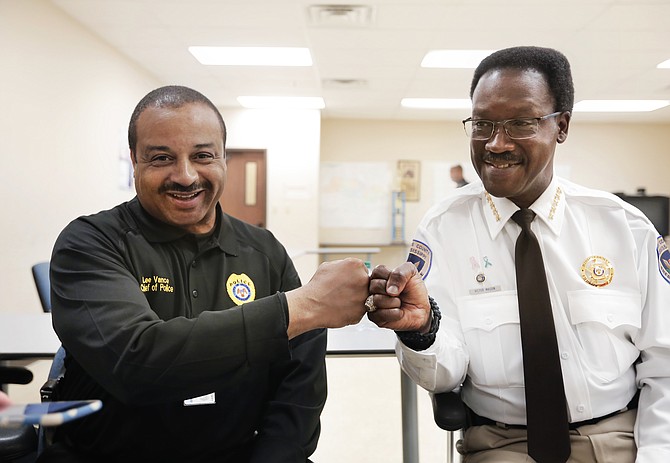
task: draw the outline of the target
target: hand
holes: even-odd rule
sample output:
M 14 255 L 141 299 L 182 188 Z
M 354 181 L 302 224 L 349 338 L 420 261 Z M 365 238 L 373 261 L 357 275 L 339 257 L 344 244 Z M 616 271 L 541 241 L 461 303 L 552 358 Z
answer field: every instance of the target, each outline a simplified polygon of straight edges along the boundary
M 373 300 L 376 310 L 367 314 L 368 318 L 380 327 L 401 331 L 418 331 L 424 333 L 429 332 L 431 323 L 430 308 L 427 289 L 415 265 L 409 262 L 405 262 L 391 271 L 383 265 L 377 266 L 373 271 L 370 277 L 369 292 L 374 295 Z
M 12 404 L 11 400 L 4 392 L 0 391 L 0 410 L 2 410 Z
M 288 331 L 289 339 L 310 330 L 318 328 L 337 328 L 352 324 L 358 323 L 366 312 L 365 301 L 368 295 L 369 278 L 367 268 L 362 260 L 351 258 L 341 260 L 322 263 L 308 283 L 304 286 L 286 293 L 289 307 L 289 324 Z

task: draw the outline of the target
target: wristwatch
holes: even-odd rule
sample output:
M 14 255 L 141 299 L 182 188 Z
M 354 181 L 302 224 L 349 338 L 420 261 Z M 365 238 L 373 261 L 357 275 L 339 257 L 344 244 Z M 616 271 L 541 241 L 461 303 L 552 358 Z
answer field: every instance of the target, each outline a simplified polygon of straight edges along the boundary
M 423 334 L 417 331 L 396 331 L 396 334 L 402 343 L 413 350 L 418 351 L 425 350 L 433 344 L 440 324 L 441 314 L 438 306 L 432 297 L 428 296 L 431 310 L 431 322 L 430 329 L 427 333 Z

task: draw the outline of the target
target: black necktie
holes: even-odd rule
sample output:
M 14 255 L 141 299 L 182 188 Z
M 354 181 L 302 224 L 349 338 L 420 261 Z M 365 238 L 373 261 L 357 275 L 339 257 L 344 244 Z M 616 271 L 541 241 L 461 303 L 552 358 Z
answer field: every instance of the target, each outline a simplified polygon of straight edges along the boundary
M 540 248 L 536 237 L 529 226 L 535 217 L 535 213 L 529 209 L 520 209 L 511 218 L 523 228 L 516 242 L 515 259 L 523 359 L 529 455 L 538 463 L 564 463 L 571 453 L 565 394 L 549 292 Z

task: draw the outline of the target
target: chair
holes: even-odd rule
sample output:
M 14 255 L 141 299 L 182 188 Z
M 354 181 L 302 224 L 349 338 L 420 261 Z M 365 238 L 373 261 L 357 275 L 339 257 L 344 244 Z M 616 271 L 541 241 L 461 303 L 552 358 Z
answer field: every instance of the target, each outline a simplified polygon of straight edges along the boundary
M 431 398 L 434 420 L 438 427 L 447 431 L 447 463 L 455 463 L 454 454 L 455 441 L 454 443 L 455 436 L 459 430 L 465 429 L 467 425 L 467 410 L 458 392 L 451 391 L 442 393 L 431 394 Z
M 19 426 L 21 427 L 0 428 L 0 462 L 23 463 L 33 463 L 44 446 L 44 441 L 48 433 L 42 426 L 37 429 L 31 425 Z M 44 313 L 51 312 L 50 281 L 49 273 L 51 264 L 47 261 L 35 264 L 32 268 L 32 274 Z M 49 379 L 40 390 L 42 402 L 52 400 L 54 386 L 64 370 L 65 349 L 61 346 L 55 356 L 49 374 Z M 26 368 L 20 367 L 14 367 L 0 366 L 0 386 L 4 384 L 29 384 L 33 378 L 32 372 Z
M 51 312 L 50 281 L 49 273 L 50 265 L 49 261 L 44 262 L 40 262 L 32 266 L 32 272 L 36 287 L 44 312 Z
M 61 345 L 55 355 L 49 372 L 47 381 L 42 386 L 40 390 L 41 402 L 51 402 L 57 400 L 56 389 L 58 383 L 64 375 L 65 371 L 64 361 L 66 354 L 65 348 Z M 38 430 L 38 445 L 37 454 L 39 455 L 52 441 L 53 434 L 51 429 L 40 426 Z
M 0 461 L 4 462 L 27 463 L 36 460 L 38 445 L 38 438 L 36 429 L 31 424 L 18 427 L 6 428 L 0 428 Z M 51 312 L 49 272 L 49 262 L 41 262 L 32 267 L 33 276 L 44 312 Z M 26 368 L 18 367 L 0 366 L 0 385 L 11 384 L 29 384 L 33 378 L 32 372 Z
M 38 440 L 35 428 L 31 425 L 24 425 L 16 427 L 0 428 L 0 461 L 4 462 L 21 463 L 29 463 L 34 461 L 37 455 Z M 33 378 L 32 372 L 26 368 L 18 367 L 0 366 L 0 384 L 27 384 L 31 382 Z

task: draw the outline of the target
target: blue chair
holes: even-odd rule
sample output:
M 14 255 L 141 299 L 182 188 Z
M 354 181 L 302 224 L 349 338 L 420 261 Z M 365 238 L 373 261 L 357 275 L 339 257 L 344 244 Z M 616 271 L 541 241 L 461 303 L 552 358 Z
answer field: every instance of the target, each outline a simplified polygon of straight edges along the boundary
M 49 261 L 38 263 L 32 266 L 32 272 L 36 287 L 44 312 L 51 312 L 51 303 L 50 280 L 49 273 L 50 265 Z

